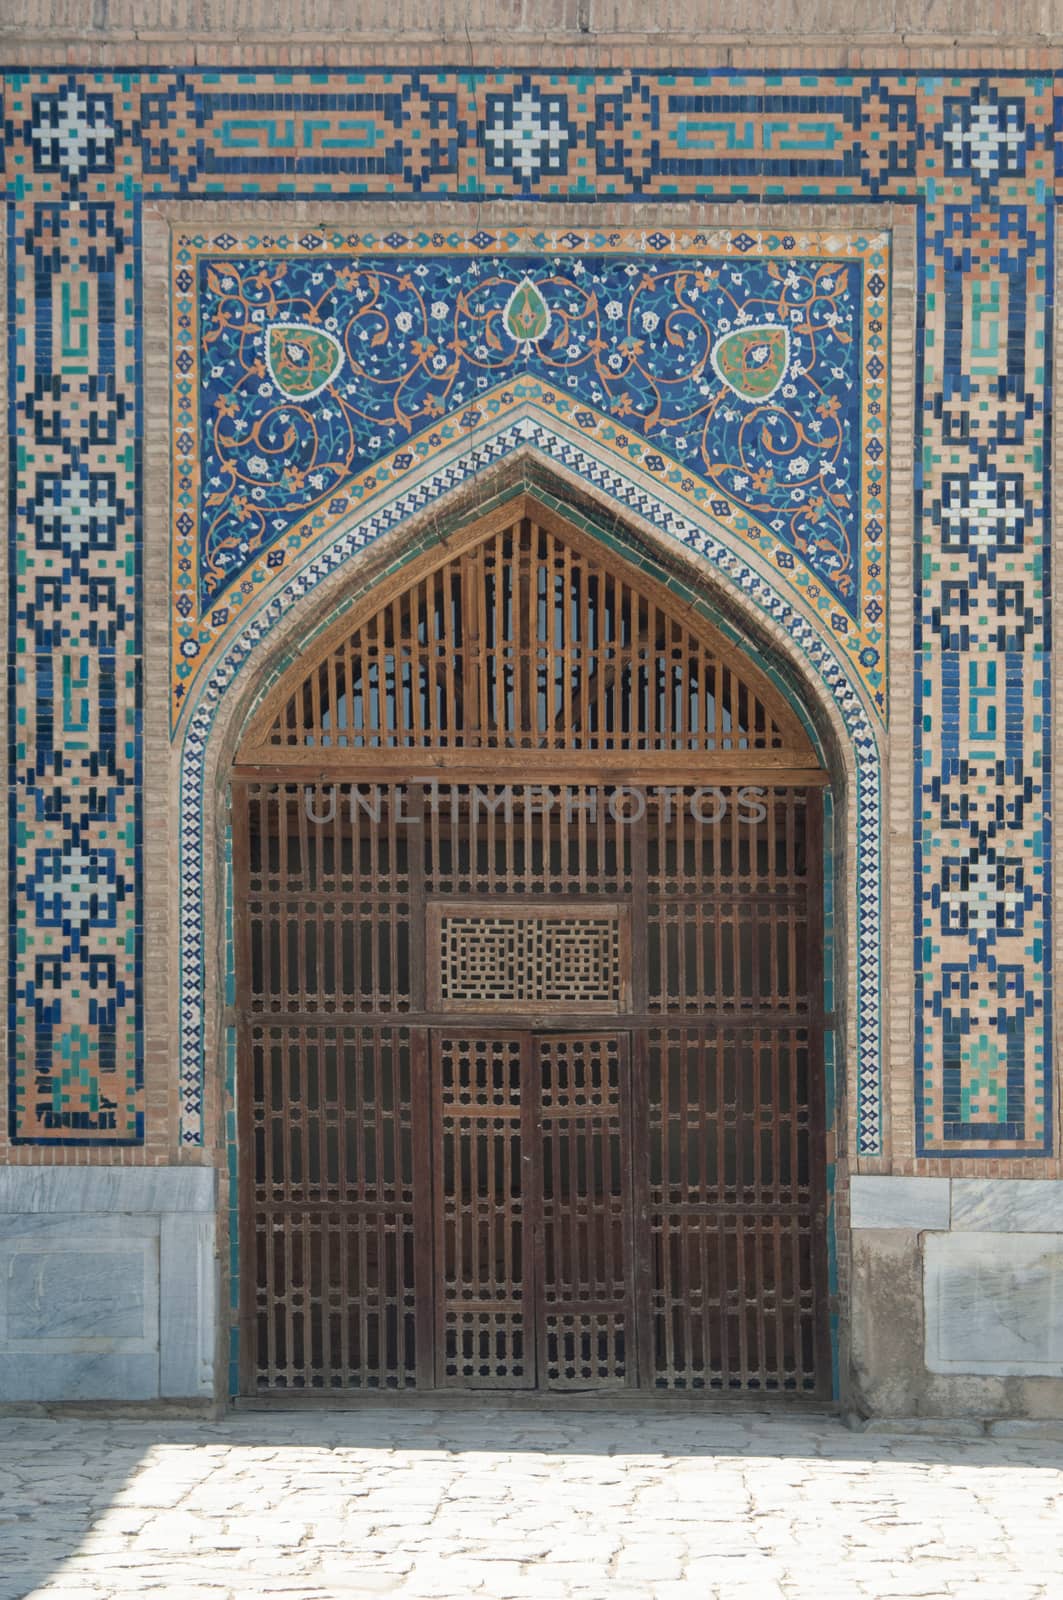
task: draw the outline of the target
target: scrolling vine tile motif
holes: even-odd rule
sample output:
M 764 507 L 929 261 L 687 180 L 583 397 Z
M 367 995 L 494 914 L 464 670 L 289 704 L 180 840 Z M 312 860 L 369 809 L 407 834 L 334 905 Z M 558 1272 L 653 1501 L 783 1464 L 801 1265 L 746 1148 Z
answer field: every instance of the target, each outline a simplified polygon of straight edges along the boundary
M 319 537 L 478 427 L 533 401 L 621 460 L 636 462 L 707 515 L 726 519 L 824 618 L 879 711 L 884 714 L 889 251 L 886 238 L 732 232 L 655 235 L 651 254 L 641 233 L 538 235 L 539 253 L 529 256 L 530 230 L 481 232 L 448 239 L 449 253 L 426 253 L 424 240 L 305 234 L 299 244 L 175 235 L 173 246 L 173 384 L 179 402 L 174 462 L 173 689 L 176 716 L 219 638 L 265 584 Z
M 1054 80 L 1009 73 L 480 72 L 471 70 L 18 72 L 5 75 L 2 116 L 7 229 L 10 480 L 9 729 L 10 916 L 9 1073 L 12 1134 L 25 1142 L 138 1142 L 144 1137 L 140 982 L 142 345 L 140 222 L 142 198 L 377 198 L 408 203 L 412 241 L 420 202 L 460 197 L 592 199 L 676 206 L 688 200 L 913 204 L 918 234 L 919 565 L 913 638 L 916 688 L 916 1107 L 919 1154 L 1029 1156 L 1051 1150 L 1048 614 L 1045 574 L 1054 210 L 1063 104 Z M 320 372 L 328 344 L 290 329 L 272 342 L 273 373 L 297 390 L 300 347 Z M 769 382 L 778 351 L 763 358 L 718 346 L 714 375 Z M 217 598 L 249 609 L 253 562 Z M 535 334 L 533 302 L 510 312 Z M 186 538 L 194 548 L 198 508 L 190 495 Z M 540 258 L 552 248 L 532 237 L 523 252 Z M 874 1116 L 861 1149 L 878 1148 Z M 451 253 L 427 238 L 422 255 Z M 284 551 L 288 530 L 260 558 Z M 641 254 L 661 253 L 650 233 Z

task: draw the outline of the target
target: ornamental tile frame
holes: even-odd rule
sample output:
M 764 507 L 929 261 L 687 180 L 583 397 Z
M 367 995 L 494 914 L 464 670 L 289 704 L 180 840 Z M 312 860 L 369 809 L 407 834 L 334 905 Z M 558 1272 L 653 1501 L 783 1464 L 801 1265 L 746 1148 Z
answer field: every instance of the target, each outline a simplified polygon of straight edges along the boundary
M 144 381 L 161 345 L 156 324 L 146 345 L 141 259 L 145 204 L 237 202 L 378 202 L 410 238 L 420 209 L 437 202 L 510 203 L 515 228 L 561 203 L 614 207 L 609 225 L 642 227 L 654 260 L 655 207 L 674 234 L 683 204 L 791 205 L 809 232 L 816 207 L 911 208 L 917 239 L 916 338 L 892 377 L 915 385 L 916 602 L 893 588 L 891 750 L 914 735 L 914 783 L 902 797 L 890 766 L 891 860 L 914 804 L 914 878 L 898 896 L 913 912 L 915 1076 L 892 1080 L 890 1143 L 879 1125 L 861 1148 L 915 1171 L 960 1159 L 1024 1158 L 1031 1172 L 1053 1154 L 1048 510 L 1055 201 L 1063 104 L 1051 76 L 1013 72 L 502 71 L 397 68 L 389 70 L 16 71 L 4 76 L 9 428 L 9 1108 L 15 1145 L 152 1146 L 170 1093 L 144 1079 L 144 657 L 171 660 L 166 637 L 145 638 L 144 521 Z M 581 452 L 598 490 L 647 474 L 644 460 L 622 471 L 601 410 L 590 443 L 553 417 L 561 462 Z M 668 508 L 720 562 L 741 560 L 722 533 L 738 512 L 731 492 L 732 516 Z M 231 658 L 239 627 L 227 618 L 212 664 Z M 914 650 L 915 708 L 908 726 L 903 664 Z M 763 552 L 748 538 L 745 566 L 761 582 Z M 474 435 L 465 459 L 487 462 L 486 436 Z M 529 410 L 496 426 L 545 427 Z M 672 492 L 638 501 L 645 520 Z M 199 710 L 181 710 L 184 748 Z M 822 643 L 804 600 L 794 611 Z M 851 690 L 872 727 L 880 712 Z

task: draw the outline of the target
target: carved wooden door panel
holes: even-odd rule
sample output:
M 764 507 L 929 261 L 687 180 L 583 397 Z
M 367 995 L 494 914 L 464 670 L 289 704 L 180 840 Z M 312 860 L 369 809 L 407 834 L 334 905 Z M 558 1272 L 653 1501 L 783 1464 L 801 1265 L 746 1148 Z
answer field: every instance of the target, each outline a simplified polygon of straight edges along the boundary
M 539 1195 L 536 1257 L 540 1270 L 537 1318 L 540 1387 L 551 1389 L 619 1388 L 635 1383 L 635 1267 L 633 1249 L 630 1054 L 628 1035 L 573 1033 L 537 1035 L 532 1041 L 532 1071 L 539 1098 L 538 1149 Z
M 242 1285 L 248 1334 L 242 1351 L 245 1390 L 398 1389 L 431 1383 L 430 1334 L 420 1289 L 428 1286 L 420 1218 L 430 1203 L 426 1156 L 418 1137 L 427 1120 L 427 1071 L 417 1034 L 410 1028 L 325 1024 L 257 1024 L 247 1029 L 248 1071 L 243 1088 L 242 1122 L 247 1132 L 242 1218 L 244 1248 Z
M 434 1033 L 436 1313 L 437 1382 L 441 1387 L 578 1389 L 623 1386 L 634 1379 L 634 1307 L 628 1039 L 618 1034 L 516 1034 L 473 1037 L 442 1028 Z
M 534 1184 L 529 1175 L 535 1144 L 534 1103 L 528 1089 L 529 1038 L 526 1034 L 475 1036 L 475 1030 L 436 1030 L 432 1043 L 435 1108 L 436 1370 L 439 1387 L 478 1388 L 530 1388 L 535 1387 Z

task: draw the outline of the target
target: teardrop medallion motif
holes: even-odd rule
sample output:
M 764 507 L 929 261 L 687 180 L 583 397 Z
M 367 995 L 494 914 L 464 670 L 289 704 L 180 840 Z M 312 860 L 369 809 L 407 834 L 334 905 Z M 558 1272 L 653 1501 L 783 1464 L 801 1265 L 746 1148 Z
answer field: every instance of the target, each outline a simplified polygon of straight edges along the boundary
M 773 395 L 785 377 L 789 361 L 790 350 L 789 331 L 782 325 L 755 325 L 732 331 L 724 335 L 712 348 L 711 361 L 717 376 L 744 400 L 765 401 Z
M 344 352 L 337 338 L 325 330 L 296 323 L 276 323 L 269 327 L 266 338 L 266 360 L 268 369 L 275 385 L 287 398 L 299 401 L 311 399 L 319 393 L 336 377 L 344 362 Z
M 542 339 L 549 329 L 551 321 L 550 311 L 537 287 L 530 277 L 525 276 L 517 286 L 505 307 L 504 323 L 511 337 L 518 343 L 535 343 Z

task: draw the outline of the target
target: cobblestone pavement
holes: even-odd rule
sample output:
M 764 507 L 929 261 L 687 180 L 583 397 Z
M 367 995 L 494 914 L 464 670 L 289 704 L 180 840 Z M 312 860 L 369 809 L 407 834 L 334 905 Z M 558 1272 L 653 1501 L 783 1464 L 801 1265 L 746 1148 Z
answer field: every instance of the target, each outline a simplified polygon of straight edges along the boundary
M 1025 1438 L 952 1438 L 851 1433 L 833 1419 L 483 1406 L 440 1408 L 386 1404 L 351 1411 L 243 1412 L 215 1422 L 0 1419 L 0 1600 L 89 1600 L 143 1594 L 154 1600 L 345 1599 L 372 1596 L 555 1600 L 667 1600 L 967 1596 L 1021 1600 L 1063 1596 L 1063 1444 Z

